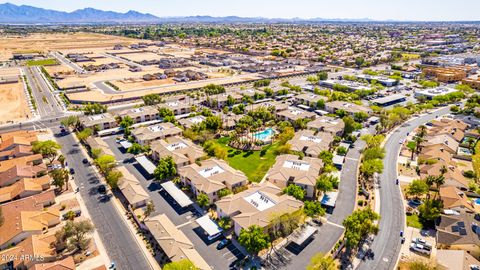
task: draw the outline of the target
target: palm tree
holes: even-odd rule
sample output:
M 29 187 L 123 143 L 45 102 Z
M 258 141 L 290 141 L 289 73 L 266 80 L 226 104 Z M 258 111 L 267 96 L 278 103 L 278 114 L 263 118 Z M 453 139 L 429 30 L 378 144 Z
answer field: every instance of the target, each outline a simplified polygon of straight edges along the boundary
M 443 176 L 448 170 L 446 166 L 444 165 L 442 165 L 440 169 L 440 171 L 442 175 Z
M 429 186 L 429 190 L 431 189 L 432 185 L 436 183 L 436 177 L 432 175 L 428 175 L 425 179 L 426 184 Z M 427 193 L 427 198 L 430 199 L 430 192 Z
M 416 135 L 417 136 L 423 139 L 427 134 L 427 129 L 425 125 L 421 125 L 417 128 L 419 128 L 419 130 Z

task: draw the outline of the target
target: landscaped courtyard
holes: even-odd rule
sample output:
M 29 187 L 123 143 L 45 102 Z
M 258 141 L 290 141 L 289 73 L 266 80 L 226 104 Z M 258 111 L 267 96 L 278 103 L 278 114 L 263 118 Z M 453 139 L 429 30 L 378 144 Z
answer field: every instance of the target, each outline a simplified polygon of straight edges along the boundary
M 233 148 L 228 145 L 231 137 L 223 137 L 216 140 L 218 144 L 225 148 L 228 152 L 227 161 L 230 166 L 243 172 L 247 176 L 250 181 L 255 182 L 260 182 L 270 168 L 275 162 L 276 154 L 276 150 L 279 145 L 276 143 L 269 145 L 264 146 L 261 151 L 244 151 Z

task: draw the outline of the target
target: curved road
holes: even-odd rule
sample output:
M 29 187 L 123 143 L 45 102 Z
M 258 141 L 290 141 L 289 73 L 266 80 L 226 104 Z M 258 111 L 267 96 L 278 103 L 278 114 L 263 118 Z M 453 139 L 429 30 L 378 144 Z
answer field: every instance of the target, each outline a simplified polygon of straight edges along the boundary
M 375 237 L 371 247 L 375 256 L 373 260 L 362 261 L 357 269 L 361 270 L 382 269 L 380 270 L 394 269 L 401 249 L 400 236 L 400 231 L 404 230 L 405 222 L 405 216 L 402 198 L 399 188 L 395 183 L 397 176 L 397 170 L 396 165 L 400 146 L 399 141 L 407 138 L 407 133 L 412 132 L 415 128 L 432 120 L 437 117 L 450 113 L 450 107 L 445 107 L 429 114 L 423 115 L 407 122 L 393 132 L 385 144 L 386 154 L 384 160 L 384 168 L 383 172 L 380 176 L 380 212 L 381 218 L 379 222 L 379 234 Z

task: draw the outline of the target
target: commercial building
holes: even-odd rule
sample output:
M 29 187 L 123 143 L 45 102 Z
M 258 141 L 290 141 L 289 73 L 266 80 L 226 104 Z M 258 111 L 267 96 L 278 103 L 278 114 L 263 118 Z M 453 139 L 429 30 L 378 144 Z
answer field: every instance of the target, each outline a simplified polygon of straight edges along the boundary
M 457 92 L 457 90 L 452 88 L 444 87 L 439 87 L 435 88 L 418 91 L 415 91 L 415 97 L 420 97 L 422 96 L 428 99 L 431 99 L 436 96 L 444 95 L 452 93 Z
M 383 77 L 379 76 L 374 76 L 365 74 L 361 74 L 356 76 L 358 79 L 362 79 L 368 81 L 370 84 L 372 81 L 376 81 L 381 84 L 387 87 L 389 87 L 394 86 L 398 84 L 398 81 L 393 79 Z
M 333 89 L 338 88 L 344 88 L 349 91 L 364 90 L 368 90 L 372 89 L 364 84 L 358 82 L 345 80 L 332 80 L 327 80 L 321 81 L 318 83 L 322 86 Z
M 451 83 L 460 81 L 466 78 L 467 76 L 467 69 L 464 67 L 451 67 L 447 68 L 437 67 L 427 67 L 422 70 L 422 74 L 427 77 L 432 77 L 436 79 L 438 81 L 446 83 Z
M 400 94 L 392 94 L 394 95 L 389 95 L 384 97 L 378 98 L 371 100 L 371 103 L 378 106 L 383 107 L 385 107 L 401 103 L 406 101 L 406 97 L 404 95 Z
M 316 181 L 323 165 L 323 163 L 320 159 L 308 157 L 301 159 L 296 155 L 286 154 L 288 155 L 283 155 L 277 156 L 276 161 L 272 168 L 267 172 L 266 179 L 272 183 L 283 189 L 290 184 L 294 184 L 303 188 L 306 192 L 306 196 L 310 198 L 314 197 Z

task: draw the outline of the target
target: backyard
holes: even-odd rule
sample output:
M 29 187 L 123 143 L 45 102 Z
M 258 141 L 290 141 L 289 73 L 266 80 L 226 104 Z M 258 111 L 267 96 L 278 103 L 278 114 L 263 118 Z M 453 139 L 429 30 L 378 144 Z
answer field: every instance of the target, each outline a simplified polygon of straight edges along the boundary
M 218 139 L 217 138 L 217 143 L 226 149 L 228 153 L 227 160 L 230 166 L 243 172 L 247 176 L 250 181 L 255 182 L 260 182 L 266 173 L 275 162 L 276 155 L 275 151 L 279 144 L 276 143 L 269 145 L 264 146 L 261 151 L 244 151 L 233 148 L 228 145 L 230 138 L 228 137 L 223 137 Z

